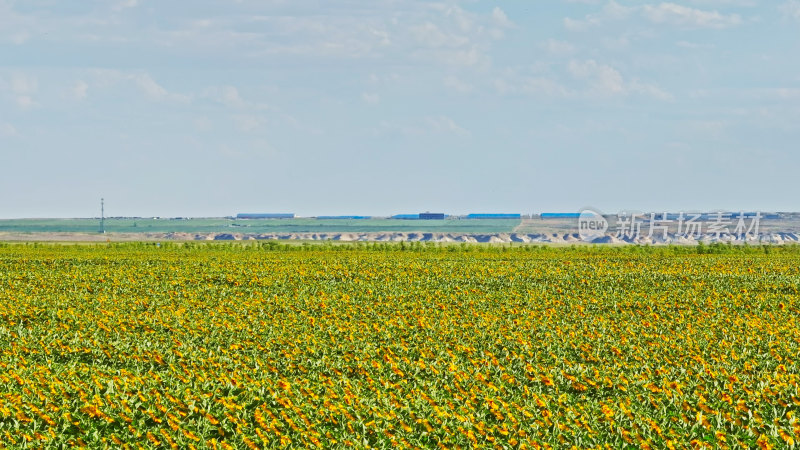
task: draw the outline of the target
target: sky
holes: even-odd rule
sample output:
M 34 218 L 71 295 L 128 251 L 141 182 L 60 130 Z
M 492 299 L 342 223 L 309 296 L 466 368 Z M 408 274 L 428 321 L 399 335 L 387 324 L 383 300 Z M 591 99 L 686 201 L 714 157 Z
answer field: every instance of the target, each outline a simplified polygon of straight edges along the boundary
M 98 217 L 101 196 L 108 216 L 227 216 L 242 212 L 289 212 L 301 215 L 415 213 L 420 211 L 503 213 L 572 212 L 588 206 L 610 213 L 622 210 L 663 211 L 726 210 L 799 211 L 797 175 L 800 159 L 800 0 L 678 0 L 674 2 L 578 0 L 523 1 L 311 0 L 82 0 L 0 0 L 0 217 Z

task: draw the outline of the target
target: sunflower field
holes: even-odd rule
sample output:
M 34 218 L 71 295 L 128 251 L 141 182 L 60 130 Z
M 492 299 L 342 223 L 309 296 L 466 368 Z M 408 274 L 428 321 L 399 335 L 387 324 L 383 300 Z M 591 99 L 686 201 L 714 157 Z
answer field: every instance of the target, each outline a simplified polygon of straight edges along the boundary
M 156 244 L 0 245 L 0 446 L 7 448 L 375 448 L 794 448 L 800 438 L 800 320 L 800 252 L 793 248 L 713 249 L 657 249 L 388 245 L 316 246 Z

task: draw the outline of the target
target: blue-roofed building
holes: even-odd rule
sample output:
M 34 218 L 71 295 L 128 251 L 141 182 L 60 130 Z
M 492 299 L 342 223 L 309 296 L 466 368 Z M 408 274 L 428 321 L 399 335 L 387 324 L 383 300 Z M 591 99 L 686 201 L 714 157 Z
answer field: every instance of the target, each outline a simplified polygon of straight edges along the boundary
M 316 218 L 319 220 L 360 220 L 371 219 L 371 216 L 366 216 L 346 215 L 341 216 L 317 216 Z
M 426 212 L 424 213 L 420 213 L 417 217 L 421 220 L 444 220 L 445 218 L 445 214 L 443 213 L 434 213 Z

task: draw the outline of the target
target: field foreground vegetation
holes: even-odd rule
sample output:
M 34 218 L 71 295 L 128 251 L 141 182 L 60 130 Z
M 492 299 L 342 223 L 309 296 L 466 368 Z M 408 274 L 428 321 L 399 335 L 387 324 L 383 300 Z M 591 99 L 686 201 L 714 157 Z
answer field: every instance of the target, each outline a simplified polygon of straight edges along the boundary
M 795 248 L 603 249 L 593 248 L 368 246 L 176 245 L 116 244 L 96 246 L 0 245 L 0 441 L 9 448 L 78 446 L 118 448 L 411 447 L 584 448 L 786 448 L 800 439 L 798 378 L 800 254 Z

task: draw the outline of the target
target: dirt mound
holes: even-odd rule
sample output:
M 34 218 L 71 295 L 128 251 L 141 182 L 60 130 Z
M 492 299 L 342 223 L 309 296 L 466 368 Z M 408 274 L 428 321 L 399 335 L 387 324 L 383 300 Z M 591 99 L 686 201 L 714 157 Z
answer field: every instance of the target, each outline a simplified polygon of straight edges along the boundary
M 214 235 L 213 240 L 219 241 L 224 240 L 224 241 L 237 240 L 241 240 L 241 236 L 239 235 L 232 234 L 228 233 L 221 233 L 221 234 Z

